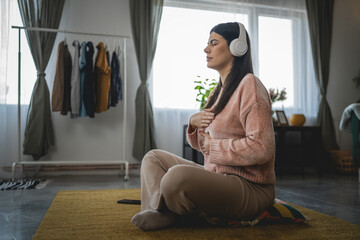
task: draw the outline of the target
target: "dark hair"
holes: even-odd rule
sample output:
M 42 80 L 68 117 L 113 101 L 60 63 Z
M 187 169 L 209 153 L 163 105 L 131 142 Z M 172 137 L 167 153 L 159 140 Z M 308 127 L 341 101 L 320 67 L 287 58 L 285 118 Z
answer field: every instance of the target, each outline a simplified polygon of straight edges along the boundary
M 230 72 L 226 78 L 225 83 L 223 87 L 223 92 L 220 98 L 218 103 L 215 107 L 214 111 L 215 115 L 221 112 L 224 108 L 232 95 L 240 83 L 243 78 L 249 73 L 253 73 L 252 59 L 251 56 L 250 40 L 246 32 L 246 38 L 248 46 L 248 50 L 243 56 L 239 57 L 234 57 L 233 64 Z M 238 23 L 234 22 L 229 22 L 216 25 L 215 27 L 211 29 L 210 33 L 214 32 L 222 36 L 226 39 L 228 46 L 229 46 L 232 40 L 239 37 L 239 28 Z M 220 78 L 217 86 L 214 90 L 214 92 L 208 101 L 204 108 L 205 109 L 211 108 L 216 101 L 219 95 L 222 83 Z

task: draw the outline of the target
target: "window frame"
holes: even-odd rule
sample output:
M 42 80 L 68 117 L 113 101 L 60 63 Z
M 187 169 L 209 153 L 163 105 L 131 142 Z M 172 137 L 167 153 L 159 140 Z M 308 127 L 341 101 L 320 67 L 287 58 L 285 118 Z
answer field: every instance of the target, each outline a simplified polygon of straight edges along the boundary
M 293 86 L 294 90 L 293 95 L 293 106 L 288 108 L 297 111 L 303 108 L 300 96 L 307 88 L 308 67 L 306 56 L 300 53 L 306 49 L 311 48 L 307 39 L 305 39 L 304 30 L 306 21 L 302 18 L 307 18 L 305 9 L 301 9 L 296 6 L 292 9 L 282 6 L 259 5 L 251 3 L 245 3 L 229 1 L 222 1 L 200 0 L 191 1 L 185 0 L 181 1 L 177 0 L 164 0 L 164 7 L 173 7 L 225 12 L 241 14 L 246 14 L 248 17 L 248 28 L 247 30 L 251 40 L 252 50 L 253 67 L 255 75 L 259 76 L 259 22 L 258 20 L 260 16 L 279 18 L 286 18 L 292 21 L 293 35 L 292 34 L 293 47 Z

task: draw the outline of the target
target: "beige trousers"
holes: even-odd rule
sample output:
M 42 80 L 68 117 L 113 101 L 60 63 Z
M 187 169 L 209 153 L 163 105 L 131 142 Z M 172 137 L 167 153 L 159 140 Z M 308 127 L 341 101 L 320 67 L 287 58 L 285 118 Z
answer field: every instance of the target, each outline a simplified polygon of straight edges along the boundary
M 275 196 L 274 184 L 258 184 L 250 182 L 239 176 L 215 173 L 205 170 L 203 166 L 179 157 L 173 154 L 160 150 L 152 150 L 145 155 L 142 162 L 141 171 L 141 206 L 142 210 L 146 210 L 151 209 L 161 211 L 165 211 L 169 210 L 179 215 L 185 215 L 200 211 L 205 213 L 209 216 L 220 216 L 228 218 L 244 220 L 252 220 L 262 213 L 267 207 L 273 204 Z

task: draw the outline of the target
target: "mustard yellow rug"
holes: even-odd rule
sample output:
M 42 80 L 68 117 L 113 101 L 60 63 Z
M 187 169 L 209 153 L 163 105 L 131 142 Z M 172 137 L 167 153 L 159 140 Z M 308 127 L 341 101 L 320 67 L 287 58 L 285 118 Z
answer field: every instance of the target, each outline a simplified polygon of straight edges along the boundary
M 135 240 L 139 239 L 144 240 L 152 239 L 171 240 L 184 240 L 219 239 L 223 240 L 230 239 L 252 239 L 256 240 L 265 239 L 281 239 L 285 240 L 292 239 L 342 239 L 346 240 L 353 239 L 360 239 L 360 226 L 354 225 L 330 216 L 298 206 L 293 205 L 305 215 L 309 220 L 307 224 L 291 224 L 257 225 L 253 227 L 226 228 L 216 227 L 208 225 L 190 226 L 185 225 L 173 227 L 151 232 L 144 232 L 136 228 L 130 221 L 132 216 L 141 210 L 139 205 L 118 204 L 117 201 L 124 198 L 133 199 L 140 199 L 140 189 L 123 189 L 119 190 L 104 190 L 60 191 L 58 192 L 35 234 L 33 239 L 38 240 L 42 239 L 46 240 L 59 239 L 64 240 L 68 239 L 75 240 L 95 240 L 100 239 Z

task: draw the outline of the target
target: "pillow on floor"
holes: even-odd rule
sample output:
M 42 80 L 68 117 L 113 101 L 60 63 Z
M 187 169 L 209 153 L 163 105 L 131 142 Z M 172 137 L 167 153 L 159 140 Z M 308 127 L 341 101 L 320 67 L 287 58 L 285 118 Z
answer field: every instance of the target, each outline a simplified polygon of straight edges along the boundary
M 276 199 L 274 204 L 261 214 L 257 219 L 259 222 L 268 223 L 266 222 L 272 223 L 272 222 L 293 223 L 299 223 L 304 222 L 307 220 L 305 216 L 298 210 L 282 200 Z
M 215 225 L 220 226 L 229 226 L 233 227 L 246 226 L 253 226 L 257 224 L 265 224 L 288 223 L 302 223 L 307 221 L 306 217 L 298 210 L 282 200 L 276 199 L 274 204 L 263 212 L 259 217 L 252 221 L 246 221 L 232 220 L 220 217 L 210 217 L 203 214 L 200 215 L 208 222 Z

